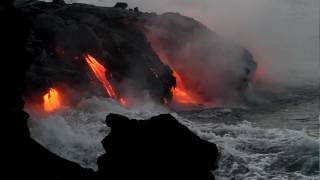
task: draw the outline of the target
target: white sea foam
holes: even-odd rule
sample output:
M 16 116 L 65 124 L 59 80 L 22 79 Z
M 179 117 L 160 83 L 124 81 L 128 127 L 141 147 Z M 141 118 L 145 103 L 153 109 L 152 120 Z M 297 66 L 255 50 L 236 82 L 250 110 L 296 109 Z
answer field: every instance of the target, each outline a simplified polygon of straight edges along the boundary
M 221 151 L 220 167 L 215 173 L 218 179 L 224 180 L 233 178 L 240 179 L 319 179 L 317 175 L 319 172 L 319 139 L 308 136 L 305 132 L 286 129 L 263 129 L 258 127 L 254 127 L 251 123 L 246 121 L 233 125 L 229 125 L 218 123 L 202 123 L 188 120 L 183 118 L 176 113 L 172 113 L 180 122 L 188 127 L 202 138 L 217 144 Z M 163 107 L 152 103 L 141 104 L 138 108 L 124 108 L 114 101 L 106 98 L 94 98 L 84 99 L 76 108 L 66 108 L 62 111 L 53 112 L 48 117 L 41 117 L 30 110 L 31 118 L 29 125 L 32 137 L 56 154 L 78 163 L 85 167 L 97 168 L 96 163 L 97 159 L 104 151 L 100 142 L 110 131 L 104 122 L 106 114 L 113 113 L 117 113 L 122 114 L 131 118 L 144 119 L 163 113 L 170 113 L 170 111 Z
M 110 113 L 116 113 L 124 115 L 131 118 L 140 119 L 146 119 L 158 114 L 170 112 L 167 109 L 161 106 L 150 102 L 148 103 L 140 104 L 139 107 L 134 107 L 129 109 L 121 106 L 114 100 L 107 98 L 101 98 L 93 97 L 88 99 L 85 99 L 73 108 L 64 107 L 63 110 L 57 111 L 44 115 L 36 111 L 27 105 L 26 111 L 31 115 L 29 122 L 29 127 L 33 138 L 53 152 L 61 156 L 78 163 L 83 166 L 97 169 L 96 161 L 99 156 L 104 153 L 104 149 L 102 148 L 101 141 L 108 133 L 109 129 L 105 124 L 105 117 Z
M 262 129 L 258 127 L 253 127 L 250 122 L 244 121 L 236 125 L 214 124 L 202 124 L 190 122 L 185 124 L 198 134 L 202 138 L 215 143 L 220 147 L 222 154 L 220 161 L 220 167 L 215 173 L 220 180 L 229 179 L 233 178 L 238 179 L 273 179 L 277 180 L 298 179 L 319 179 L 319 139 L 309 136 L 304 132 L 286 129 Z

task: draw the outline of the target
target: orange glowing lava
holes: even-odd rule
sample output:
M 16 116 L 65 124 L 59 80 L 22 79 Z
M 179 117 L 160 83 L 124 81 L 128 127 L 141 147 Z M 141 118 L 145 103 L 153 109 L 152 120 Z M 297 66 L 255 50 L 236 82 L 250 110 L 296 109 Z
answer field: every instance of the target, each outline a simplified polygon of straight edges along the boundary
M 103 65 L 98 62 L 96 58 L 89 54 L 87 54 L 86 56 L 85 54 L 85 59 L 91 69 L 99 81 L 101 82 L 107 93 L 111 98 L 118 100 L 118 102 L 122 105 L 126 107 L 128 106 L 128 103 L 126 99 L 122 97 L 118 98 L 118 97 L 113 88 L 111 84 L 107 78 L 106 79 L 106 74 L 107 70 Z
M 253 79 L 252 81 L 253 85 L 257 84 L 258 82 L 262 80 L 262 79 L 265 75 L 265 68 L 260 64 L 261 65 L 257 65 L 255 74 L 254 75 Z
M 111 84 L 106 77 L 106 75 L 107 69 L 97 61 L 94 57 L 89 54 L 88 53 L 85 57 L 86 62 L 87 62 L 91 69 L 94 73 L 97 78 L 102 84 L 105 89 L 110 97 L 116 99 L 116 94 Z
M 179 103 L 186 104 L 199 104 L 200 102 L 189 94 L 186 89 L 183 83 L 182 79 L 179 74 L 175 71 L 173 71 L 173 75 L 176 79 L 176 87 L 175 87 L 171 89 L 173 96 L 173 100 Z
M 48 112 L 50 112 L 54 110 L 59 109 L 61 107 L 60 98 L 59 94 L 57 90 L 53 88 L 49 88 L 49 89 L 48 93 L 43 96 L 44 104 L 44 110 Z
M 120 104 L 126 107 L 128 106 L 128 102 L 123 98 L 120 98 L 119 101 Z

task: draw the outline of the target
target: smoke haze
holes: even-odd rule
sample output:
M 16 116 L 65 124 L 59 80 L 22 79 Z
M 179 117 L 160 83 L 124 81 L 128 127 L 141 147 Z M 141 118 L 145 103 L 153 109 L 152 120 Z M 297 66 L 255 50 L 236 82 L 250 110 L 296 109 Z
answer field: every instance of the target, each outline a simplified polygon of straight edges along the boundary
M 132 0 L 128 2 L 130 8 L 139 7 L 142 11 L 162 13 L 167 12 L 177 12 L 200 21 L 214 31 L 227 38 L 247 48 L 251 51 L 259 65 L 258 70 L 261 75 L 261 79 L 276 82 L 299 85 L 301 84 L 318 83 L 319 75 L 318 71 L 319 67 L 319 0 L 270 0 L 266 1 L 254 0 L 244 0 L 240 1 L 236 0 L 203 0 L 199 1 L 187 0 L 164 0 L 160 1 L 152 0 Z M 93 4 L 103 6 L 112 6 L 118 1 L 114 0 L 65 0 L 69 3 L 77 2 Z

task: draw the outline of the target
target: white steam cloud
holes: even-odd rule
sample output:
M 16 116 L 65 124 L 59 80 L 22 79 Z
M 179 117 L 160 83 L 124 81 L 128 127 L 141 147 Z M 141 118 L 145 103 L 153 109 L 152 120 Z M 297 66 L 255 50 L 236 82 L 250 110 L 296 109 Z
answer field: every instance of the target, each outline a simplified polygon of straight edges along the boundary
M 266 1 L 258 0 L 201 0 L 197 1 L 191 0 L 164 0 L 160 1 L 154 0 L 132 0 L 128 2 L 130 8 L 139 7 L 143 11 L 162 13 L 167 12 L 178 12 L 184 15 L 192 17 L 200 21 L 216 32 L 250 49 L 261 68 L 262 74 L 262 78 L 266 80 L 288 84 L 301 85 L 318 83 L 320 78 L 319 70 L 320 66 L 319 57 L 319 8 L 320 4 L 318 0 L 270 0 Z M 74 2 L 93 4 L 101 6 L 113 6 L 118 0 L 65 0 L 69 3 L 76 3 Z

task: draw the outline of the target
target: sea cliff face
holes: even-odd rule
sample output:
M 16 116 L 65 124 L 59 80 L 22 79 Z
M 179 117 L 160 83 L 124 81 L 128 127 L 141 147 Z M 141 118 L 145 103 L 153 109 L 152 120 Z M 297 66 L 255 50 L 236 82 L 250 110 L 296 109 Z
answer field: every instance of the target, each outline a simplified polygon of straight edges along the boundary
M 38 53 L 36 59 L 27 75 L 27 88 L 26 93 L 32 94 L 36 92 L 40 93 L 46 88 L 59 84 L 63 84 L 67 86 L 71 89 L 76 89 L 79 96 L 92 95 L 101 95 L 103 94 L 91 80 L 96 78 L 89 75 L 90 71 L 83 57 L 89 54 L 97 59 L 97 61 L 107 69 L 106 75 L 112 85 L 115 92 L 119 97 L 125 97 L 131 102 L 140 99 L 147 94 L 152 100 L 162 103 L 164 98 L 170 100 L 171 96 L 170 90 L 175 84 L 175 80 L 169 67 L 161 62 L 159 58 L 152 48 L 143 32 L 139 30 L 140 26 L 139 19 L 141 13 L 118 8 L 99 7 L 81 4 L 60 4 L 39 2 L 27 7 L 23 9 L 30 14 L 30 18 L 33 23 L 34 37 L 34 42 L 31 48 Z

